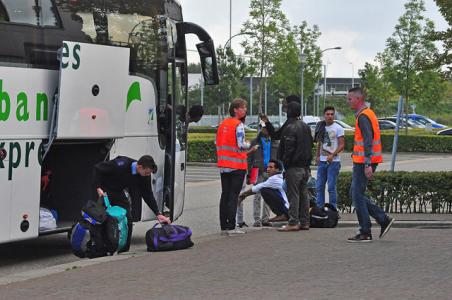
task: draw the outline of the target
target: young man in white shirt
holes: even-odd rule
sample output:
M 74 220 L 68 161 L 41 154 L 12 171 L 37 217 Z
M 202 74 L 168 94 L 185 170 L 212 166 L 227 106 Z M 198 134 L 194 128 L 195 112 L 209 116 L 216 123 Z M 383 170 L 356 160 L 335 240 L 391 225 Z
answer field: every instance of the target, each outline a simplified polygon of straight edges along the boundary
M 283 181 L 284 183 L 282 172 L 283 167 L 281 162 L 274 159 L 270 159 L 267 166 L 267 172 L 269 176 L 267 180 L 256 185 L 255 185 L 250 189 L 244 192 L 239 195 L 239 204 L 248 196 L 255 194 L 260 193 L 265 202 L 276 215 L 277 216 L 271 220 L 274 221 L 288 221 L 288 213 L 289 203 L 285 192 L 283 188 Z
M 337 191 L 336 187 L 337 179 L 341 166 L 339 153 L 343 151 L 345 142 L 344 135 L 344 130 L 341 126 L 334 122 L 335 114 L 335 108 L 331 106 L 327 106 L 324 110 L 324 126 L 321 125 L 317 140 L 317 145 L 316 162 L 318 166 L 317 171 L 317 181 L 316 185 L 317 195 L 317 207 L 323 207 L 325 203 L 325 186 L 328 182 L 329 203 L 335 207 L 337 207 Z

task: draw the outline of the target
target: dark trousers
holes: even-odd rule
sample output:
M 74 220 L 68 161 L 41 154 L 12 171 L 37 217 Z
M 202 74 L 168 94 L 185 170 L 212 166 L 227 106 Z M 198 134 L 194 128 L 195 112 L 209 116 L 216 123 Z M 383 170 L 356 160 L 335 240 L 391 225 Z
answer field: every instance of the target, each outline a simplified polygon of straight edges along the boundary
M 268 205 L 274 214 L 278 216 L 283 215 L 289 216 L 288 215 L 288 210 L 285 206 L 284 204 L 284 200 L 278 190 L 270 188 L 263 188 L 260 192 L 262 197 L 267 205 Z
M 287 169 L 285 175 L 287 186 L 287 195 L 289 203 L 289 225 L 310 225 L 309 210 L 309 200 L 307 190 L 307 183 L 309 176 L 309 172 L 308 168 L 298 167 L 292 167 Z
M 386 214 L 383 209 L 373 202 L 370 198 L 365 195 L 365 192 L 367 188 L 368 180 L 365 175 L 364 168 L 365 170 L 364 164 L 354 163 L 353 164 L 352 182 L 350 192 L 352 200 L 353 205 L 356 211 L 360 228 L 360 232 L 363 234 L 371 234 L 371 223 L 369 215 L 373 217 L 379 225 L 384 224 L 388 217 L 387 218 Z M 376 169 L 378 164 L 372 164 L 373 173 Z
M 125 252 L 129 251 L 131 243 L 132 232 L 133 230 L 133 225 L 131 209 L 131 204 L 124 191 L 118 192 L 119 191 L 114 191 L 104 190 L 107 194 L 111 205 L 114 206 L 119 206 L 125 209 L 126 211 L 127 222 L 128 229 L 128 233 L 126 245 L 124 247 L 120 252 Z
M 221 182 L 222 190 L 220 201 L 220 222 L 221 230 L 231 230 L 235 229 L 236 223 L 236 217 L 238 198 L 239 194 L 241 190 L 245 175 L 246 171 L 244 170 L 236 170 L 234 171 L 220 174 L 221 178 Z

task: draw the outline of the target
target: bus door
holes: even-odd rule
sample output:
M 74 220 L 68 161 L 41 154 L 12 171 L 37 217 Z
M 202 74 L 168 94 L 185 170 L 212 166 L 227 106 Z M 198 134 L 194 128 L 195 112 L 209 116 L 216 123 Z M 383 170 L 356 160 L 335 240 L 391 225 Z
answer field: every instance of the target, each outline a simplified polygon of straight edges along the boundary
M 56 125 L 56 139 L 90 139 L 123 137 L 125 129 L 125 114 L 127 101 L 129 66 L 129 49 L 127 48 L 71 42 L 64 41 L 62 49 L 59 90 Z
M 186 118 L 187 112 L 185 71 L 183 62 L 175 62 L 168 65 L 168 96 L 171 118 L 171 123 L 169 127 L 171 131 L 170 143 L 167 144 L 166 153 L 166 157 L 171 160 L 165 165 L 170 166 L 170 171 L 171 175 L 167 177 L 169 179 L 169 207 L 171 214 L 171 219 L 176 220 L 182 213 L 184 205 L 186 160 L 187 140 L 187 122 Z

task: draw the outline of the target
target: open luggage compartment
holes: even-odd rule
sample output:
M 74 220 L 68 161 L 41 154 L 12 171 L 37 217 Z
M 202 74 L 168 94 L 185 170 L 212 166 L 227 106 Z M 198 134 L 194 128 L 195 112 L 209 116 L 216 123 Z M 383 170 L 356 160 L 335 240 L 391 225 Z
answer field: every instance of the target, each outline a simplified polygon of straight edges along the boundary
M 103 161 L 108 158 L 109 145 L 111 145 L 111 140 L 97 141 L 67 141 L 54 143 L 46 156 L 42 164 L 42 172 L 51 171 L 51 179 L 46 193 L 41 193 L 41 202 L 40 206 L 50 209 L 54 209 L 57 213 L 57 228 L 53 230 L 40 231 L 40 235 L 69 231 L 71 228 L 80 218 L 81 207 L 85 204 L 87 200 L 96 197 L 95 189 L 92 185 L 93 167 L 96 163 Z

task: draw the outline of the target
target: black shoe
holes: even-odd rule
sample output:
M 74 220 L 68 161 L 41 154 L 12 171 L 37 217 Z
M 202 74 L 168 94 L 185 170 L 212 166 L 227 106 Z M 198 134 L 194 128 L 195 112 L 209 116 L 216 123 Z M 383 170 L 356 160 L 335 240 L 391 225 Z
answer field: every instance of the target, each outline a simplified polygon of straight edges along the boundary
M 360 233 L 355 236 L 348 239 L 347 242 L 353 243 L 368 242 L 372 242 L 372 235 L 370 234 L 364 234 Z
M 391 227 L 395 220 L 394 218 L 388 217 L 387 218 L 384 224 L 382 225 L 381 226 L 381 232 L 379 238 L 382 239 L 389 231 Z
M 243 223 L 239 223 L 236 225 L 240 228 L 249 227 L 245 222 L 241 222 Z

